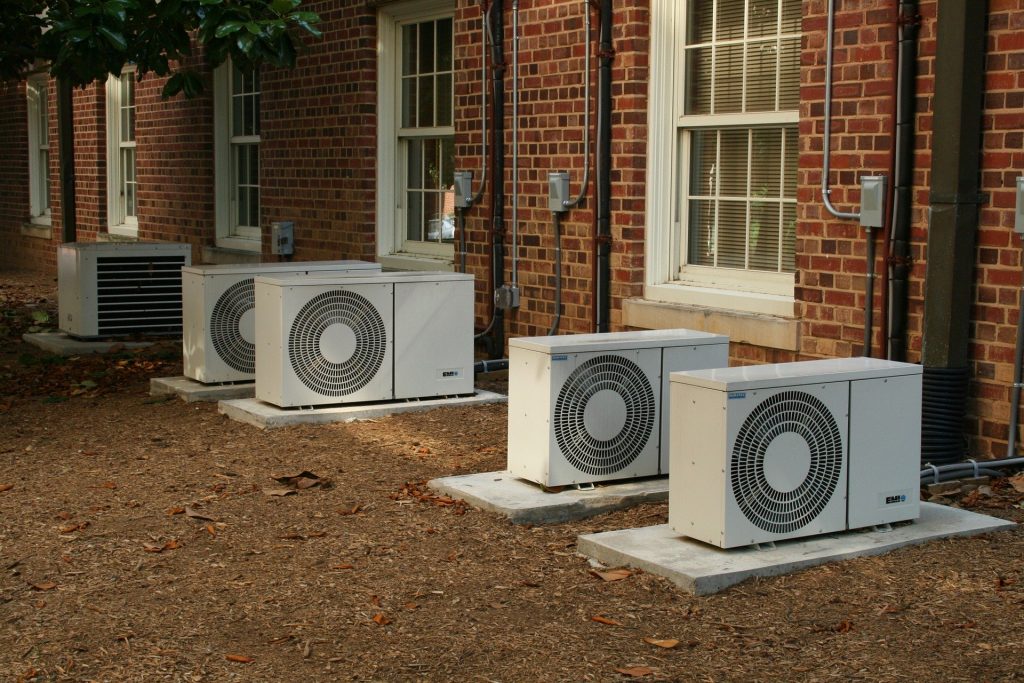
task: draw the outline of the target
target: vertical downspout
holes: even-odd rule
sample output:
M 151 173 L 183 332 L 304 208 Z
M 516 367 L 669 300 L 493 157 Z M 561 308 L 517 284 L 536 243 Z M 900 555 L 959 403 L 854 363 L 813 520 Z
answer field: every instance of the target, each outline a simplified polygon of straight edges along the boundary
M 492 358 L 501 358 L 504 353 L 504 311 L 494 305 L 493 293 L 504 284 L 504 248 L 505 230 L 504 217 L 505 203 L 504 186 L 505 164 L 505 127 L 504 78 L 506 66 L 504 58 L 504 45 L 503 0 L 492 0 L 489 10 L 490 14 L 487 24 L 490 31 L 492 82 L 492 132 L 491 181 L 490 192 L 492 257 L 491 261 L 492 289 L 488 296 L 494 306 L 490 329 L 488 352 Z
M 611 201 L 611 117 L 612 107 L 611 84 L 611 71 L 614 54 L 612 42 L 612 0 L 600 0 L 600 18 L 597 133 L 596 176 L 597 203 L 595 239 L 595 264 L 594 319 L 596 332 L 608 332 L 611 304 L 610 288 L 611 274 Z
M 900 4 L 898 57 L 898 74 L 896 123 L 895 168 L 891 243 L 886 246 L 889 253 L 887 269 L 891 274 L 891 286 L 886 303 L 889 308 L 888 320 L 882 324 L 887 325 L 887 358 L 898 361 L 906 361 L 906 341 L 908 286 L 910 267 L 910 242 L 915 131 L 914 126 L 916 98 L 916 45 L 919 20 L 917 13 L 917 0 L 902 0 Z
M 74 146 L 73 86 L 70 81 L 61 78 L 57 83 L 58 145 L 60 168 L 62 242 L 77 242 Z
M 970 374 L 969 343 L 977 229 L 979 220 L 981 153 L 986 41 L 987 1 L 938 0 L 937 11 L 933 139 L 942 143 L 932 145 L 930 209 L 924 301 L 922 439 L 922 461 L 940 464 L 958 461 L 965 455 L 964 422 Z

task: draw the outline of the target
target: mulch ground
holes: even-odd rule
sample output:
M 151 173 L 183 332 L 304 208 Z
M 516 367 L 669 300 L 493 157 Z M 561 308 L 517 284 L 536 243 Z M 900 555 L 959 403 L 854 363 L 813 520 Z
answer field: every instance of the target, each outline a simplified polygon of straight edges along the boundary
M 432 680 L 499 681 L 657 680 L 764 681 L 886 680 L 998 681 L 1019 679 L 1024 593 L 1024 535 L 1017 531 L 940 542 L 739 585 L 713 597 L 694 598 L 653 574 L 622 572 L 605 581 L 575 549 L 577 534 L 666 522 L 667 505 L 648 505 L 575 523 L 526 528 L 427 491 L 424 481 L 448 474 L 502 469 L 505 460 L 506 410 L 500 405 L 435 410 L 352 424 L 296 427 L 264 432 L 217 415 L 216 406 L 150 398 L 148 379 L 180 373 L 180 355 L 173 345 L 103 357 L 53 358 L 20 342 L 21 332 L 53 325 L 56 297 L 52 278 L 0 272 L 0 675 L 11 681 Z M 1021 494 L 1005 482 L 943 492 L 943 500 L 1020 522 Z

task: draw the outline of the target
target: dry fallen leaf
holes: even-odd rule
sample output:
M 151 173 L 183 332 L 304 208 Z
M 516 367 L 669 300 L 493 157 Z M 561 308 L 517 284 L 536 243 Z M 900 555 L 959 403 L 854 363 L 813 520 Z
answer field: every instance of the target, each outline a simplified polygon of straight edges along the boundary
M 418 604 L 413 602 L 409 602 L 405 603 L 404 607 L 409 610 L 414 610 L 418 608 Z
M 611 582 L 621 580 L 629 577 L 633 575 L 633 571 L 626 569 L 611 569 L 613 570 L 604 571 L 590 570 L 590 573 L 606 582 Z
M 71 533 L 76 531 L 83 530 L 89 526 L 90 526 L 90 522 L 86 521 L 81 522 L 73 524 L 62 527 L 59 529 L 60 533 L 65 534 Z
M 264 488 L 263 492 L 265 495 L 278 497 L 292 495 L 296 495 L 297 493 L 296 489 L 280 488 Z
M 649 637 L 644 637 L 643 641 L 647 643 L 661 648 L 670 649 L 676 647 L 680 641 L 676 639 L 656 639 Z
M 1019 493 L 1024 493 L 1024 474 L 1019 474 L 1014 476 L 1008 477 L 1007 481 L 1008 481 L 1015 490 Z M 1 487 L 0 490 L 4 490 Z
M 107 481 L 100 484 L 100 488 L 104 488 L 113 490 L 117 488 L 117 484 L 116 483 L 111 481 Z
M 380 607 L 381 605 L 381 601 L 378 595 L 372 595 L 370 601 L 372 605 L 376 607 Z
M 340 570 L 344 570 L 353 569 L 353 565 L 349 564 L 340 564 L 333 566 L 332 569 Z
M 844 620 L 840 622 L 840 623 L 833 627 L 833 631 L 840 633 L 846 633 L 852 630 L 853 626 L 852 622 L 848 620 Z
M 193 519 L 204 521 L 214 521 L 213 519 L 195 511 L 195 510 L 187 506 L 184 509 L 184 513 L 186 517 Z
M 619 673 L 629 677 L 642 677 L 650 675 L 654 673 L 652 668 L 644 666 L 633 666 L 635 667 L 621 668 L 614 669 Z
M 185 513 L 186 507 L 174 507 L 167 510 L 167 515 L 171 516 Z
M 181 547 L 181 543 L 177 539 L 172 539 L 161 545 L 149 543 L 143 543 L 143 549 L 147 552 L 156 553 L 160 553 L 165 550 L 173 550 Z
M 255 659 L 251 657 L 241 655 L 233 654 L 227 654 L 224 658 L 228 661 L 238 663 L 251 663 L 255 661 Z
M 379 625 L 383 626 L 391 623 L 391 620 L 384 616 L 384 615 L 381 611 L 373 616 L 372 620 Z
M 591 617 L 591 621 L 607 625 L 618 626 L 622 626 L 622 623 L 612 619 L 600 615 L 596 615 Z
M 0 492 L 3 492 L 8 491 L 14 488 L 14 484 L 0 484 Z
M 213 525 L 214 524 L 206 524 L 205 529 L 211 536 L 212 537 L 216 538 L 216 531 Z
M 46 591 L 54 589 L 57 587 L 57 584 L 51 581 L 47 581 L 34 584 L 33 583 L 31 587 L 35 590 L 42 591 Z

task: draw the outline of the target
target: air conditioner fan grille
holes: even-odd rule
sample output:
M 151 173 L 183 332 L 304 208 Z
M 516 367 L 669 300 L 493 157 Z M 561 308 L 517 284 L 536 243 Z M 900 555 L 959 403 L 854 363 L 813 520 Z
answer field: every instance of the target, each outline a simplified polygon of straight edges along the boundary
M 561 388 L 556 399 L 553 417 L 553 431 L 559 449 L 568 462 L 580 471 L 589 475 L 602 476 L 621 471 L 638 457 L 650 439 L 656 422 L 655 396 L 649 381 L 642 369 L 634 362 L 621 356 L 603 355 L 585 361 L 571 373 Z M 620 396 L 625 406 L 625 422 L 617 434 L 607 439 L 597 438 L 588 431 L 585 422 L 585 412 L 588 403 L 598 392 L 611 390 Z
M 775 534 L 785 534 L 801 528 L 812 521 L 825 507 L 835 494 L 842 469 L 843 445 L 841 432 L 831 411 L 816 397 L 803 391 L 782 391 L 764 400 L 747 417 L 737 434 L 731 454 L 730 471 L 732 490 L 739 507 L 750 522 L 760 529 Z M 780 491 L 771 485 L 765 475 L 765 455 L 772 441 L 783 434 L 793 434 L 803 438 L 809 449 L 810 463 L 806 478 L 792 491 Z
M 209 322 L 210 335 L 215 352 L 228 366 L 237 371 L 250 374 L 255 373 L 255 346 L 243 337 L 240 330 L 241 317 L 254 308 L 254 278 L 248 278 L 231 286 L 219 297 L 212 310 Z
M 384 361 L 387 341 L 386 326 L 376 307 L 362 295 L 349 291 L 337 290 L 325 292 L 313 298 L 302 307 L 292 323 L 288 340 L 288 356 L 294 373 L 303 384 L 323 396 L 340 397 L 349 395 L 363 388 L 377 375 Z M 322 335 L 331 325 L 342 325 L 348 327 L 354 335 L 354 351 L 348 359 L 341 362 L 333 362 L 324 356 L 320 344 Z

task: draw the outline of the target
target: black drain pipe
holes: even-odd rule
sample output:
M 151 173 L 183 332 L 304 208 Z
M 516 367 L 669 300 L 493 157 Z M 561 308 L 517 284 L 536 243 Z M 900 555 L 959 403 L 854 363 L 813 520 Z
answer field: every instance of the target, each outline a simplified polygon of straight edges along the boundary
M 896 110 L 896 139 L 891 241 L 887 246 L 888 260 L 887 266 L 889 280 L 887 309 L 889 320 L 882 323 L 887 333 L 885 358 L 905 362 L 908 294 L 908 280 L 911 266 L 910 249 L 914 146 L 915 142 L 916 68 L 916 46 L 919 23 L 917 0 L 903 0 L 899 7 L 898 76 Z
M 487 294 L 493 308 L 493 314 L 488 328 L 479 336 L 484 338 L 488 353 L 493 358 L 501 358 L 504 353 L 504 311 L 494 304 L 494 293 L 504 284 L 505 236 L 504 212 L 505 208 L 504 179 L 505 173 L 505 105 L 504 100 L 505 88 L 504 79 L 506 67 L 503 45 L 504 34 L 503 11 L 503 0 L 492 0 L 488 10 L 488 26 L 491 50 L 492 80 L 491 138 L 492 142 L 490 199 L 491 245 L 492 249 L 491 264 L 491 278 L 492 290 Z
M 922 408 L 922 461 L 936 465 L 959 461 L 965 454 L 964 422 L 970 376 L 969 357 L 970 323 L 977 229 L 979 220 L 982 117 L 986 48 L 987 1 L 938 0 L 937 11 L 933 139 L 942 143 L 932 146 L 930 213 L 927 249 L 928 259 L 925 283 L 922 364 L 924 368 L 924 390 Z
M 612 29 L 613 17 L 611 0 L 600 0 L 599 7 L 600 36 L 599 41 L 598 98 L 596 174 L 597 203 L 595 239 L 595 271 L 594 310 L 595 332 L 608 332 L 611 304 L 610 286 L 611 264 L 611 128 L 612 97 L 611 92 L 611 72 L 614 53 L 612 42 Z

